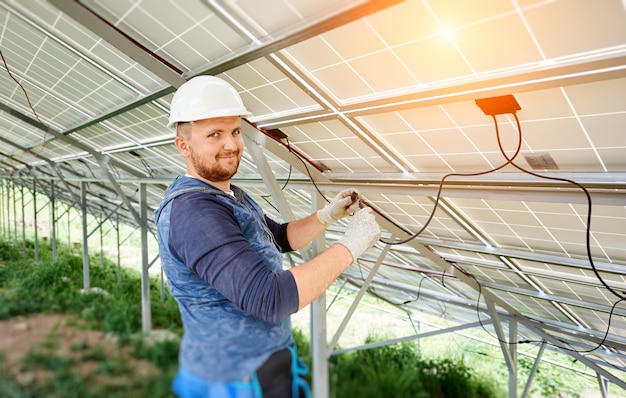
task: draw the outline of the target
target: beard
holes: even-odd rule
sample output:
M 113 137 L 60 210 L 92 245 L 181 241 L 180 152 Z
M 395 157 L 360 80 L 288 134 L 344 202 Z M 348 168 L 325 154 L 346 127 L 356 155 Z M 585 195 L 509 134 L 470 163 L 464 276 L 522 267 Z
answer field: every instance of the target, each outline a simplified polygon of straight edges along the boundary
M 240 161 L 240 151 L 233 151 L 232 153 L 236 155 L 237 159 L 235 164 L 228 163 L 226 164 L 220 164 L 220 159 L 216 156 L 215 161 L 212 165 L 210 164 L 199 156 L 191 149 L 190 157 L 192 165 L 200 177 L 213 182 L 222 182 L 230 180 L 236 173 L 238 169 Z

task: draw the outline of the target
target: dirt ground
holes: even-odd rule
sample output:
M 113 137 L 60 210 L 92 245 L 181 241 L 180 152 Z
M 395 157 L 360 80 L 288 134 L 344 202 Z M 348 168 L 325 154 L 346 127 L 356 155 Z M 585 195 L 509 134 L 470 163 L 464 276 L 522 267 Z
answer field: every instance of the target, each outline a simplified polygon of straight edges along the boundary
M 8 373 L 12 375 L 22 384 L 29 384 L 48 376 L 46 371 L 40 371 L 24 370 L 21 364 L 23 358 L 33 352 L 38 353 L 42 352 L 64 358 L 72 357 L 81 375 L 86 376 L 93 373 L 99 365 L 99 360 L 85 359 L 85 352 L 97 352 L 109 357 L 123 356 L 125 362 L 133 371 L 135 376 L 147 376 L 156 371 L 150 362 L 135 359 L 124 350 L 119 348 L 113 339 L 109 338 L 102 332 L 81 328 L 80 322 L 73 318 L 65 315 L 45 314 L 36 314 L 30 316 L 14 318 L 0 322 L 0 351 L 4 356 L 5 367 Z

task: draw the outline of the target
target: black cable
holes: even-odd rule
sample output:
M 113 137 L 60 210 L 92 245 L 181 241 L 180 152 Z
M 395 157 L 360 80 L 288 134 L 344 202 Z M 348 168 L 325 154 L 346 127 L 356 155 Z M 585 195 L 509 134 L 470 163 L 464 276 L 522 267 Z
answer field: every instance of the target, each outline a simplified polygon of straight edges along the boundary
M 10 77 L 20 88 L 24 94 L 28 104 L 33 113 L 38 121 L 42 124 L 44 124 L 39 117 L 31 102 L 27 92 L 23 85 L 18 81 L 10 70 L 4 55 L 0 48 L 0 56 L 2 59 L 6 71 Z
M 128 152 L 129 154 L 138 158 L 146 170 L 149 176 L 153 178 L 153 170 L 141 154 L 133 150 L 132 150 Z
M 500 141 L 498 141 L 500 151 L 503 156 L 507 159 L 509 164 L 521 171 L 532 176 L 539 178 L 555 181 L 565 182 L 573 185 L 581 189 L 585 195 L 587 200 L 586 234 L 586 253 L 591 267 L 598 280 L 600 281 L 605 288 L 617 297 L 620 301 L 626 299 L 626 296 L 617 292 L 606 283 L 599 273 L 595 265 L 592 257 L 590 241 L 591 237 L 590 229 L 592 216 L 592 200 L 588 191 L 584 186 L 577 182 L 569 179 L 557 177 L 546 176 L 533 172 L 522 167 L 513 162 L 513 159 L 509 159 L 502 147 Z M 514 114 L 516 120 L 518 120 L 516 115 Z
M 13 74 L 10 69 L 3 53 L 0 48 L 0 57 L 4 65 L 6 71 L 9 76 L 20 88 L 24 94 L 26 100 L 29 107 L 32 111 L 36 119 L 43 125 L 45 125 L 39 116 L 31 102 L 28 93 L 25 88 L 22 84 Z M 42 145 L 39 151 L 35 152 L 28 148 L 25 149 L 26 152 L 35 156 L 39 156 L 43 150 L 47 141 L 47 136 L 48 132 L 47 129 L 44 132 L 42 139 Z M 13 170 L 12 173 L 13 176 Z
M 435 198 L 434 206 L 428 218 L 419 231 L 412 235 L 402 240 L 396 241 L 386 241 L 382 239 L 378 240 L 382 243 L 389 245 L 397 245 L 406 243 L 414 239 L 423 233 L 432 220 L 437 209 L 438 208 L 444 183 L 448 178 L 453 176 L 462 177 L 470 177 L 479 176 L 495 172 L 505 167 L 513 162 L 513 161 L 518 155 L 521 150 L 522 142 L 522 135 L 520 123 L 517 117 L 514 117 L 517 123 L 518 135 L 518 145 L 514 154 L 511 158 L 505 155 L 506 162 L 499 166 L 486 171 L 471 173 L 451 173 L 444 175 L 439 184 L 438 191 Z M 498 124 L 494 115 L 493 117 L 498 145 L 502 151 L 502 147 Z
M 500 342 L 510 345 L 524 344 L 529 343 L 533 343 L 528 340 L 522 340 L 515 342 L 511 342 L 504 340 L 500 339 L 499 336 L 495 335 L 489 331 L 483 323 L 480 314 L 480 302 L 482 295 L 482 286 L 478 280 L 473 274 L 466 272 L 457 265 L 455 266 L 458 270 L 464 274 L 470 277 L 474 280 L 478 287 L 478 297 L 476 303 L 476 308 L 477 318 L 482 328 L 486 333 Z M 543 341 L 541 342 L 548 343 Z
M 399 244 L 406 243 L 420 235 L 426 228 L 432 220 L 439 203 L 444 182 L 449 176 L 479 176 L 497 171 L 508 165 L 512 166 L 523 172 L 536 177 L 556 181 L 565 182 L 574 185 L 582 190 L 587 199 L 586 242 L 586 250 L 588 259 L 591 267 L 597 278 L 607 290 L 616 296 L 619 300 L 614 303 L 609 316 L 608 326 L 602 341 L 598 346 L 591 350 L 587 351 L 578 351 L 561 347 L 557 347 L 568 350 L 579 352 L 590 352 L 595 350 L 603 344 L 609 332 L 611 319 L 615 306 L 620 302 L 626 300 L 626 296 L 618 293 L 606 283 L 599 273 L 592 258 L 590 241 L 591 237 L 590 231 L 592 210 L 592 199 L 587 189 L 579 183 L 569 179 L 557 177 L 544 176 L 525 169 L 514 162 L 521 149 L 522 141 L 522 130 L 521 125 L 516 113 L 512 113 L 517 125 L 518 135 L 518 146 L 513 156 L 509 157 L 506 153 L 502 145 L 496 116 L 492 115 L 496 131 L 498 145 L 500 152 L 507 161 L 500 166 L 487 171 L 474 173 L 451 173 L 444 176 L 440 182 L 433 209 L 426 222 L 418 232 L 404 240 L 391 242 L 380 240 L 384 244 Z M 473 275 L 468 274 L 475 280 L 479 287 L 479 301 L 481 294 L 481 285 Z M 477 304 L 478 319 L 482 327 L 486 330 L 480 318 L 478 303 Z M 507 343 L 507 344 L 530 343 L 530 341 L 523 341 L 516 343 Z
M 437 209 L 440 201 L 444 183 L 448 178 L 453 176 L 462 177 L 468 177 L 484 175 L 495 172 L 509 165 L 514 167 L 523 172 L 536 177 L 556 181 L 565 182 L 574 185 L 582 190 L 586 196 L 588 208 L 586 226 L 586 244 L 587 256 L 593 271 L 597 278 L 603 285 L 608 290 L 619 298 L 613 305 L 609 315 L 608 325 L 603 338 L 599 344 L 594 348 L 589 350 L 576 350 L 556 345 L 543 340 L 539 341 L 523 340 L 516 342 L 512 342 L 502 341 L 497 335 L 493 336 L 485 327 L 480 316 L 480 309 L 479 305 L 482 294 L 482 286 L 472 274 L 463 272 L 474 279 L 478 286 L 479 293 L 476 307 L 477 315 L 480 325 L 486 332 L 494 337 L 499 341 L 510 345 L 517 344 L 531 344 L 535 343 L 548 344 L 557 348 L 578 353 L 586 353 L 594 351 L 601 347 L 606 340 L 610 329 L 610 324 L 615 307 L 622 301 L 626 300 L 626 297 L 618 293 L 608 285 L 600 275 L 593 261 L 590 246 L 590 231 L 592 208 L 592 202 L 591 197 L 587 189 L 580 184 L 572 180 L 556 177 L 544 176 L 525 169 L 514 163 L 515 158 L 520 154 L 522 143 L 522 130 L 521 125 L 516 113 L 512 113 L 517 125 L 518 137 L 518 144 L 513 156 L 509 157 L 503 148 L 496 116 L 492 115 L 494 123 L 499 150 L 506 160 L 506 162 L 499 166 L 489 170 L 475 173 L 451 173 L 444 175 L 439 184 L 433 209 L 426 222 L 419 231 L 405 239 L 391 242 L 379 238 L 379 242 L 390 245 L 397 245 L 406 243 L 414 239 L 421 234 L 425 230 L 432 220 Z M 330 201 L 325 197 L 316 184 L 310 172 L 306 163 L 299 154 L 292 151 L 288 141 L 287 146 L 288 150 L 298 158 L 303 164 L 311 181 L 320 195 L 328 202 Z M 412 301 L 407 301 L 402 304 L 407 304 Z M 424 279 L 420 280 L 420 286 Z M 419 294 L 415 301 L 419 299 Z
M 290 163 L 289 168 L 289 170 L 287 178 L 280 190 L 282 192 L 286 188 L 290 181 L 292 174 L 292 166 Z M 279 213 L 280 213 L 279 209 L 272 203 L 270 201 L 271 195 L 267 194 L 269 195 L 261 195 L 261 199 L 262 197 L 267 203 L 269 205 L 273 208 Z M 290 152 L 293 153 L 290 147 L 288 138 L 286 138 L 287 142 L 287 146 Z
M 289 164 L 289 170 L 288 174 L 287 179 L 283 185 L 283 186 L 281 189 L 282 192 L 286 187 L 290 181 L 292 174 L 292 166 L 293 165 Z M 288 138 L 287 136 L 286 141 L 287 147 L 290 153 L 294 153 L 293 152 L 291 149 L 290 143 Z
M 548 342 L 545 339 L 541 340 L 520 340 L 516 342 L 511 342 L 500 339 L 499 336 L 495 335 L 488 330 L 482 322 L 480 315 L 480 307 L 479 305 L 482 294 L 482 286 L 474 275 L 466 272 L 459 267 L 455 266 L 457 269 L 473 279 L 477 285 L 479 294 L 477 299 L 476 306 L 477 317 L 480 324 L 484 331 L 500 342 L 510 345 L 527 344 L 546 344 L 562 350 L 578 353 L 589 353 L 594 351 L 603 346 L 608 336 L 610 330 L 612 317 L 617 304 L 625 300 L 626 298 L 618 299 L 612 306 L 607 323 L 607 327 L 602 339 L 595 347 L 585 350 L 578 350 L 562 346 Z M 561 341 L 562 343 L 569 344 L 568 342 Z
M 412 300 L 407 300 L 402 303 L 402 305 L 404 305 L 415 302 L 419 301 L 421 291 L 421 287 L 423 282 L 427 277 L 424 275 L 422 275 L 422 278 L 419 283 L 418 286 L 416 298 Z
M 314 186 L 316 190 L 324 200 L 328 203 L 330 203 L 330 201 L 321 191 L 317 185 L 315 180 L 312 175 L 308 167 L 308 166 L 302 157 L 297 153 L 293 151 L 292 150 L 289 142 L 287 139 L 287 147 L 290 153 L 294 154 L 302 163 L 303 164 L 308 175 L 310 180 Z
M 626 298 L 622 298 L 614 303 L 611 309 L 607 323 L 608 323 L 607 328 L 602 339 L 597 345 L 597 346 L 591 349 L 587 350 L 578 350 L 570 349 L 563 347 L 556 347 L 566 350 L 578 353 L 589 353 L 594 351 L 601 347 L 607 339 L 611 325 L 611 320 L 615 309 L 617 305 L 618 304 L 623 301 L 626 300 Z

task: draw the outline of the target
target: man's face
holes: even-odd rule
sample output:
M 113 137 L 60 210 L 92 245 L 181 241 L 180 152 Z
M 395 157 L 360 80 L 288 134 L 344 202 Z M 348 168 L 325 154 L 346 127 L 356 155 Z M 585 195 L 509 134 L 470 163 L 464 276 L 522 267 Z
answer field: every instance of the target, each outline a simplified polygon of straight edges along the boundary
M 230 181 L 237 171 L 243 152 L 244 145 L 241 133 L 241 118 L 237 117 L 224 117 L 207 119 L 196 121 L 190 126 L 190 133 L 176 136 L 176 146 L 187 160 L 188 172 L 213 183 L 221 183 Z

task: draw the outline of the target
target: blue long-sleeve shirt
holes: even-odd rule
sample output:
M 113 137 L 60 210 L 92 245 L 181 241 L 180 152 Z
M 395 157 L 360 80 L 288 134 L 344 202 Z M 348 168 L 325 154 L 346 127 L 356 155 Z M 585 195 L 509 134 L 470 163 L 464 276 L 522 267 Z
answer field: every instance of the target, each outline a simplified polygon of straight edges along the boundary
M 234 196 L 229 195 L 206 183 L 190 177 L 179 177 L 166 191 L 164 201 L 155 213 L 162 264 L 173 297 L 178 301 L 185 333 L 181 344 L 180 367 L 207 381 L 228 382 L 247 379 L 275 351 L 293 343 L 289 315 L 297 311 L 299 303 L 295 280 L 290 272 L 282 269 L 282 252 L 291 251 L 286 232 L 287 224 L 276 223 L 264 215 L 261 209 L 245 192 L 232 185 Z
M 277 264 L 266 264 L 262 256 L 255 251 L 237 222 L 232 205 L 221 200 L 214 195 L 200 192 L 191 192 L 179 197 L 172 202 L 171 218 L 177 222 L 171 222 L 169 244 L 172 254 L 198 275 L 206 282 L 246 313 L 269 322 L 276 322 L 298 310 L 297 289 L 291 272 L 279 270 Z M 287 224 L 279 224 L 264 215 L 263 217 L 269 231 L 265 236 L 274 242 L 278 250 L 283 253 L 291 250 L 286 234 Z M 243 203 L 243 194 L 239 199 Z

